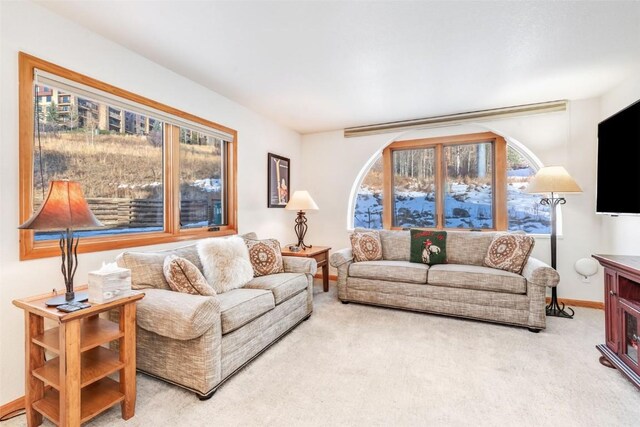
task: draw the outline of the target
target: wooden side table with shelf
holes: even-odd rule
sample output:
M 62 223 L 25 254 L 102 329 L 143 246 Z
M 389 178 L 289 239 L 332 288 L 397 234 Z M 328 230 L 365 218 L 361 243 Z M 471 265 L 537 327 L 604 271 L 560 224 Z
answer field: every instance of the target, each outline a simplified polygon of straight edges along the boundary
M 42 295 L 13 301 L 14 305 L 25 311 L 25 404 L 28 427 L 41 425 L 43 415 L 58 426 L 78 426 L 116 404 L 121 403 L 122 416 L 125 420 L 134 416 L 136 395 L 136 340 L 135 336 L 136 320 L 136 302 L 145 296 L 137 292 L 130 296 L 70 313 L 59 312 L 55 307 L 46 306 L 45 301 L 51 298 L 51 294 Z M 119 324 L 100 318 L 99 313 L 119 308 Z M 101 346 L 115 340 L 119 340 L 119 352 Z M 44 318 L 57 322 L 55 327 L 44 330 Z M 45 361 L 45 350 L 57 356 Z M 119 372 L 119 381 L 112 380 L 109 375 Z M 84 290 L 87 286 L 80 286 L 75 291 Z
M 289 250 L 289 244 L 280 250 L 283 256 L 291 256 L 311 258 L 316 259 L 318 268 L 322 268 L 323 284 L 323 291 L 328 293 L 329 287 L 329 251 L 332 247 L 314 246 L 296 251 Z

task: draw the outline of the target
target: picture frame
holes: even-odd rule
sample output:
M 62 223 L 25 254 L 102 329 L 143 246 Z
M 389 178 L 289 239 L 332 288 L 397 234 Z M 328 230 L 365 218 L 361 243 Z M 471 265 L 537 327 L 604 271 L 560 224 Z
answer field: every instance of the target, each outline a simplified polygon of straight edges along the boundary
M 290 191 L 290 159 L 282 156 L 277 155 L 272 153 L 268 153 L 268 208 L 284 208 L 289 201 Z

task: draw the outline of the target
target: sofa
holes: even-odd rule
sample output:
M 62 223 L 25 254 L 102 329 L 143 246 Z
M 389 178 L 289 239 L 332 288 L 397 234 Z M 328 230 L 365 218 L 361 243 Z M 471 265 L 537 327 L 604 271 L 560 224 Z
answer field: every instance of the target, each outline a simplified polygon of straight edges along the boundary
M 330 264 L 337 269 L 338 298 L 344 303 L 352 302 L 467 318 L 526 327 L 533 332 L 538 332 L 546 327 L 546 288 L 556 286 L 560 279 L 557 271 L 541 261 L 530 256 L 520 274 L 484 266 L 483 261 L 496 232 L 453 231 L 447 232 L 446 243 L 447 263 L 434 265 L 410 262 L 410 232 L 406 230 L 379 230 L 383 260 L 355 262 L 351 248 L 346 248 L 331 254 Z
M 168 255 L 175 255 L 187 259 L 202 271 L 202 265 L 198 255 L 197 246 L 193 245 L 157 252 L 123 252 L 117 258 L 117 265 L 131 270 L 132 288 L 144 291 L 145 297 L 137 303 L 137 370 L 195 392 L 201 400 L 210 398 L 218 387 L 268 347 L 311 315 L 313 308 L 313 276 L 318 268 L 314 259 L 283 256 L 284 272 L 256 277 L 242 287 L 212 296 L 195 295 L 172 291 L 163 275 L 163 262 Z M 243 237 L 256 239 L 255 234 L 249 233 Z M 115 321 L 118 317 L 112 314 L 111 319 Z

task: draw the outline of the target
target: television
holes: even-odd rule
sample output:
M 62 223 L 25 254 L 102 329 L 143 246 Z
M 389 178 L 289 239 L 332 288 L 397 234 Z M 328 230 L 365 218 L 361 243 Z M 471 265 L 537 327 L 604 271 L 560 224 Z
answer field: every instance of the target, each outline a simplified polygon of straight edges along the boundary
M 599 123 L 598 128 L 597 181 L 596 201 L 596 212 L 600 214 L 623 215 L 640 215 L 640 100 Z

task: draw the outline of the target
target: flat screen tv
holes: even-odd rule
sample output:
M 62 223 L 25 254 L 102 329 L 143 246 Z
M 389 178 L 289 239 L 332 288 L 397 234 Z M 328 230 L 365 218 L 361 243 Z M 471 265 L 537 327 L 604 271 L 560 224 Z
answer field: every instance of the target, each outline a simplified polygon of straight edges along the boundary
M 596 212 L 601 214 L 624 215 L 640 215 L 640 100 L 601 122 L 598 126 L 597 188 L 596 205 Z

